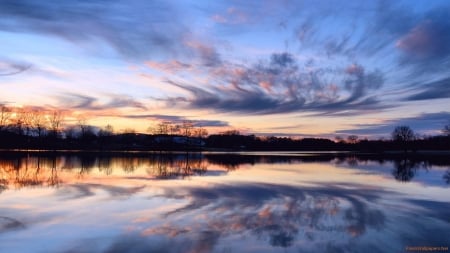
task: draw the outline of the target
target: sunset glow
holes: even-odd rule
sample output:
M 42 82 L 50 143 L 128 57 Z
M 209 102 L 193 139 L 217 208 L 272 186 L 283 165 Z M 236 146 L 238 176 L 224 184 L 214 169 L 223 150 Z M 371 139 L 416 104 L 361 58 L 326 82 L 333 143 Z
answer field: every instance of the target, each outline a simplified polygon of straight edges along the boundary
M 0 104 L 13 108 L 35 108 L 47 114 L 55 110 L 64 111 L 66 125 L 74 124 L 81 117 L 90 124 L 101 128 L 109 124 L 118 132 L 127 129 L 143 132 L 162 121 L 181 122 L 188 120 L 212 133 L 235 129 L 243 133 L 262 136 L 325 137 L 356 135 L 369 138 L 388 137 L 396 125 L 408 125 L 421 135 L 439 134 L 450 118 L 450 1 L 343 1 L 331 0 L 309 1 L 143 1 L 56 1 L 0 0 Z

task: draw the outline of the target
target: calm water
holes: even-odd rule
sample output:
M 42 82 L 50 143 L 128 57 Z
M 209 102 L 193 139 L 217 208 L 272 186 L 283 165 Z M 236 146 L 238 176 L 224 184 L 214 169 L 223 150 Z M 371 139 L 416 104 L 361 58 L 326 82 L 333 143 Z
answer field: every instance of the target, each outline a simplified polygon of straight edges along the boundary
M 344 156 L 283 153 L 198 154 L 178 154 L 166 155 L 135 153 L 110 155 L 88 154 L 73 154 L 13 153 L 0 153 L 0 252 L 233 252 L 417 252 L 405 247 L 437 247 L 434 252 L 448 252 L 450 245 L 450 164 L 446 156 L 428 157 L 404 157 Z

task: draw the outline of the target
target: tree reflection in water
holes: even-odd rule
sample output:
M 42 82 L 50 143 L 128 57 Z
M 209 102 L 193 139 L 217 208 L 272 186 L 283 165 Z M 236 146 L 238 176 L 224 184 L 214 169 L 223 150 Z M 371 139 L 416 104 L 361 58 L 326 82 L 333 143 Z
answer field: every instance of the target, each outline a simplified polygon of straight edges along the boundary
M 245 165 L 252 165 L 260 163 L 289 163 L 332 162 L 336 164 L 346 164 L 351 167 L 357 167 L 370 161 L 383 165 L 387 162 L 392 162 L 394 168 L 392 172 L 393 177 L 398 181 L 407 182 L 412 180 L 419 169 L 428 170 L 433 164 L 434 160 L 429 158 L 419 159 L 408 157 L 358 156 L 353 154 L 347 155 L 324 154 L 303 156 L 271 155 L 267 156 L 263 155 L 220 154 L 184 153 L 152 153 L 132 154 L 120 153 L 111 155 L 107 153 L 83 153 L 55 154 L 37 153 L 33 154 L 18 152 L 0 154 L 0 191 L 12 186 L 16 188 L 27 187 L 47 187 L 60 185 L 64 180 L 59 174 L 69 174 L 81 180 L 87 175 L 97 172 L 108 176 L 119 170 L 128 174 L 133 174 L 138 168 L 144 168 L 150 178 L 161 179 L 168 179 L 185 178 L 197 175 L 203 175 L 208 173 L 208 168 L 212 165 L 221 168 L 224 172 L 236 170 Z M 435 162 L 439 165 L 449 165 L 450 161 L 440 158 Z M 450 172 L 446 171 L 443 177 L 444 182 L 450 183 Z
M 423 161 L 414 160 L 406 158 L 405 158 L 403 159 L 395 160 L 394 163 L 394 169 L 392 174 L 397 181 L 408 182 L 412 180 L 419 169 L 429 170 L 430 166 L 429 162 Z
M 1 181 L 0 179 L 1 188 L 5 189 L 12 185 L 16 190 L 23 187 L 38 187 L 49 186 L 47 187 L 57 186 L 62 183 L 61 179 L 58 176 L 58 163 L 56 157 L 48 158 L 25 156 L 27 157 L 17 159 L 5 160 L 0 159 L 0 171 Z
M 444 181 L 448 184 L 450 184 L 450 169 L 449 169 L 444 173 L 443 177 Z
M 0 157 L 0 190 L 6 189 L 10 186 L 14 186 L 14 188 L 31 187 L 48 187 L 57 186 L 65 180 L 58 175 L 62 173 L 68 177 L 74 177 L 81 181 L 85 177 L 95 172 L 103 174 L 107 176 L 111 175 L 115 172 L 121 171 L 127 174 L 132 174 L 139 168 L 145 168 L 149 178 L 162 179 L 167 179 L 184 178 L 196 175 L 204 175 L 208 170 L 209 162 L 201 155 L 196 153 L 192 153 L 168 155 L 154 155 L 156 154 L 138 156 L 130 155 L 119 155 L 115 156 L 90 154 L 76 155 L 78 154 L 54 155 L 44 155 L 38 154 L 31 156 L 25 153 L 20 153 L 12 156 Z
M 396 180 L 406 182 L 410 181 L 414 176 L 418 168 L 418 164 L 417 164 L 413 161 L 407 159 L 403 159 L 401 160 L 397 160 L 394 162 L 394 166 L 393 175 Z

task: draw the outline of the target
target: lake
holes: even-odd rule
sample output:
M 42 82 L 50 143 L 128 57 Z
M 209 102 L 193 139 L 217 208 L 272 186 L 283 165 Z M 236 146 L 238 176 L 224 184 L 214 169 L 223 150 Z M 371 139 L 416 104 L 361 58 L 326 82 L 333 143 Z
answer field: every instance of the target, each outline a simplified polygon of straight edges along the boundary
M 385 155 L 334 153 L 257 152 L 227 153 L 151 153 L 139 152 L 117 153 L 102 153 L 0 152 L 0 252 L 78 252 L 83 253 L 112 252 L 312 252 L 449 252 L 450 242 L 450 158 L 446 155 Z

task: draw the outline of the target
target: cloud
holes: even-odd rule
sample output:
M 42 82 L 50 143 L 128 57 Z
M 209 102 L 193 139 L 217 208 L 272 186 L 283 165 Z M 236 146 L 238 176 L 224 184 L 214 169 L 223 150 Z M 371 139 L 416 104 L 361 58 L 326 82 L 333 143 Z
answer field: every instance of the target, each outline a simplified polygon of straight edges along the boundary
M 383 212 L 372 207 L 370 203 L 376 203 L 382 191 L 375 189 L 369 193 L 361 194 L 356 192 L 358 185 L 353 184 L 339 185 L 325 185 L 328 187 L 303 187 L 299 188 L 295 187 L 266 184 L 243 184 L 239 185 L 216 186 L 203 189 L 199 188 L 188 188 L 185 196 L 173 191 L 167 191 L 166 196 L 170 198 L 188 198 L 191 202 L 184 206 L 168 213 L 168 220 L 174 216 L 194 214 L 199 210 L 214 214 L 195 224 L 192 230 L 205 230 L 220 231 L 220 237 L 242 233 L 249 233 L 258 238 L 265 238 L 272 247 L 288 247 L 293 246 L 294 242 L 307 239 L 307 235 L 300 233 L 299 229 L 306 226 L 310 228 L 310 233 L 318 236 L 325 231 L 336 233 L 343 233 L 344 238 L 349 238 L 361 235 L 372 229 L 379 229 L 386 226 L 386 218 Z M 345 208 L 339 208 L 341 201 L 350 204 Z M 170 231 L 174 234 L 181 234 L 172 232 L 178 227 L 173 223 Z M 217 199 L 220 195 L 220 202 L 211 202 L 211 200 Z M 332 223 L 327 222 L 330 217 L 334 217 Z
M 336 113 L 342 110 L 363 111 L 378 109 L 382 108 L 375 97 L 369 93 L 380 88 L 384 81 L 383 74 L 378 70 L 366 73 L 365 69 L 360 65 L 353 65 L 344 70 L 335 70 L 327 68 L 306 69 L 302 67 L 294 55 L 286 52 L 274 53 L 266 60 L 262 60 L 250 65 L 242 65 L 227 63 L 211 69 L 208 73 L 208 83 L 200 85 L 187 84 L 170 80 L 166 82 L 188 92 L 190 96 L 186 97 L 173 97 L 166 99 L 169 106 L 187 106 L 191 108 L 207 108 L 222 112 L 230 112 L 264 114 L 271 114 L 285 112 L 307 111 L 318 112 Z M 334 82 L 330 79 L 342 80 L 339 82 Z M 355 72 L 353 68 L 358 68 L 359 72 Z
M 447 18 L 450 14 L 448 6 L 434 6 L 420 11 L 416 10 L 408 3 L 403 2 L 382 1 L 366 3 L 360 3 L 352 1 L 344 3 L 339 3 L 339 11 L 334 7 L 335 1 L 323 1 L 327 4 L 312 4 L 304 7 L 300 18 L 294 19 L 297 23 L 294 33 L 302 51 L 311 51 L 318 55 L 325 55 L 331 59 L 338 60 L 377 61 L 385 68 L 403 69 L 408 66 L 409 74 L 416 76 L 428 73 L 428 71 L 444 71 L 448 68 L 450 61 L 450 22 Z M 407 76 L 403 78 L 411 78 Z
M 345 88 L 351 91 L 351 96 L 347 99 L 350 101 L 356 100 L 360 98 L 365 96 L 370 90 L 375 90 L 380 88 L 384 82 L 384 78 L 382 73 L 378 69 L 372 72 L 365 75 L 365 70 L 361 65 L 353 64 L 346 68 L 346 73 L 351 77 L 345 80 Z
M 294 35 L 299 43 L 302 51 L 311 50 L 318 55 L 323 55 L 330 58 L 337 58 L 341 57 L 351 59 L 355 59 L 355 57 L 375 57 L 381 53 L 395 38 L 395 34 L 409 28 L 394 27 L 400 20 L 402 25 L 407 24 L 404 20 L 409 20 L 411 15 L 403 15 L 406 13 L 405 8 L 399 8 L 389 2 L 385 1 L 365 3 L 352 1 L 343 2 L 329 0 L 320 2 L 323 4 L 304 4 L 299 8 L 303 15 L 298 15 L 295 21 L 297 26 L 294 30 Z
M 204 66 L 213 66 L 221 63 L 221 56 L 212 43 L 206 43 L 207 39 L 199 39 L 185 19 L 186 12 L 179 9 L 177 5 L 172 5 L 166 1 L 156 1 L 132 0 L 128 2 L 118 1 L 111 2 L 102 0 L 69 2 L 53 1 L 37 2 L 30 0 L 6 0 L 2 2 L 0 25 L 0 30 L 15 32 L 27 32 L 50 35 L 67 40 L 81 46 L 86 43 L 94 44 L 104 42 L 121 55 L 129 59 L 170 58 L 176 57 L 180 59 L 199 59 Z
M 57 193 L 62 195 L 60 196 L 66 200 L 70 200 L 78 198 L 84 198 L 89 197 L 95 195 L 95 191 L 100 189 L 105 191 L 112 197 L 127 197 L 138 193 L 143 190 L 146 186 L 127 187 L 123 187 L 107 185 L 97 184 L 82 183 L 67 185 L 62 191 Z
M 226 185 L 214 185 L 207 187 L 179 187 L 175 190 L 172 186 L 164 192 L 162 197 L 188 203 L 183 207 L 167 213 L 167 216 L 157 220 L 140 221 L 123 234 L 111 238 L 102 245 L 103 252 L 210 252 L 219 251 L 244 252 L 255 251 L 262 252 L 285 251 L 320 252 L 346 252 L 351 250 L 360 252 L 382 252 L 386 250 L 386 245 L 392 245 L 389 250 L 403 249 L 407 243 L 417 241 L 424 243 L 431 241 L 435 246 L 446 242 L 446 226 L 443 222 L 448 216 L 448 212 L 439 213 L 439 217 L 431 217 L 436 214 L 436 207 L 440 210 L 448 208 L 448 204 L 435 201 L 420 201 L 405 199 L 397 193 L 385 191 L 376 187 L 369 188 L 358 184 L 328 184 L 306 187 L 266 184 L 241 183 Z M 85 239 L 74 241 L 65 252 L 98 252 Z M 394 196 L 396 201 L 410 205 L 415 209 L 398 215 L 395 211 L 395 206 L 383 204 L 387 196 Z M 428 220 L 414 219 L 418 208 L 427 214 Z M 387 244 L 370 244 L 374 237 L 381 237 Z M 419 228 L 404 236 L 404 232 L 412 226 Z M 430 231 L 434 230 L 439 232 L 439 237 Z
M 184 71 L 192 69 L 192 68 L 191 64 L 186 63 L 176 60 L 171 60 L 167 62 L 148 61 L 147 60 L 146 65 L 152 69 L 153 69 L 169 74 L 175 74 L 181 72 L 179 71 Z
M 98 40 L 105 42 L 123 56 L 137 58 L 147 57 L 158 52 L 175 55 L 183 51 L 185 47 L 181 42 L 184 36 L 188 33 L 188 29 L 181 20 L 182 14 L 164 1 L 149 1 L 134 0 L 126 2 L 120 1 L 113 2 L 100 0 L 90 1 L 72 1 L 64 2 L 58 1 L 4 0 L 0 12 L 0 30 L 15 32 L 28 32 L 53 35 L 76 43 L 85 42 L 93 43 Z
M 402 62 L 409 64 L 417 65 L 421 68 L 430 69 L 438 69 L 440 70 L 448 68 L 450 61 L 450 21 L 448 18 L 450 11 L 448 8 L 440 8 L 426 13 L 422 20 L 399 38 L 396 43 L 396 46 L 403 54 Z M 431 64 L 431 66 L 426 65 Z
M 0 216 L 0 234 L 3 233 L 11 231 L 11 230 L 22 229 L 26 227 L 21 221 L 8 217 L 4 216 Z
M 450 98 L 450 77 L 446 77 L 444 78 L 436 81 L 423 83 L 419 84 L 415 89 L 414 87 L 414 91 L 419 91 L 414 94 L 406 98 L 406 100 L 410 101 L 421 100 L 426 100 L 444 98 Z
M 114 95 L 110 96 L 110 102 L 105 105 L 106 108 L 117 108 L 130 107 L 139 109 L 146 110 L 147 108 L 143 103 L 139 102 L 128 96 L 120 95 Z
M 435 113 L 424 113 L 414 117 L 409 117 L 405 118 L 397 119 L 386 120 L 381 123 L 377 124 L 366 124 L 356 125 L 356 128 L 352 129 L 342 130 L 336 132 L 336 134 L 356 134 L 376 136 L 390 136 L 395 127 L 399 125 L 404 125 L 411 126 L 416 133 L 425 134 L 439 134 L 441 130 L 449 122 L 450 118 L 450 112 L 439 112 Z
M 55 97 L 59 102 L 63 108 L 85 110 L 103 110 L 121 108 L 127 107 L 140 109 L 145 110 L 147 109 L 145 105 L 137 101 L 130 97 L 122 95 L 108 95 L 109 101 L 105 103 L 103 103 L 97 98 L 90 96 L 72 93 L 66 93 Z
M 219 65 L 223 62 L 222 61 L 221 57 L 216 48 L 212 46 L 212 42 L 211 44 L 206 44 L 205 42 L 198 40 L 192 39 L 187 40 L 183 43 L 185 44 L 187 48 L 191 49 L 197 56 L 201 61 L 201 65 L 208 67 L 214 67 Z
M 152 119 L 161 121 L 165 121 L 177 124 L 182 123 L 187 121 L 192 123 L 194 126 L 199 127 L 224 127 L 229 126 L 229 123 L 225 121 L 217 120 L 191 120 L 186 117 L 180 116 L 171 115 L 149 114 L 145 114 L 141 115 L 124 115 L 123 117 L 129 118 L 140 119 Z
M 290 16 L 286 13 L 295 13 L 298 4 L 294 1 L 283 1 L 269 0 L 262 3 L 258 1 L 237 1 L 234 0 L 230 1 L 217 1 L 210 4 L 206 14 L 209 16 L 210 20 L 212 20 L 217 28 L 222 32 L 236 34 L 247 31 L 261 24 L 266 28 L 277 28 L 282 20 L 288 16 Z
M 31 68 L 32 65 L 28 63 L 22 62 L 12 61 L 10 60 L 0 59 L 0 76 L 9 76 L 18 74 L 23 72 Z
M 218 23 L 225 24 L 229 24 L 236 25 L 240 24 L 245 23 L 247 22 L 249 18 L 247 14 L 243 11 L 238 8 L 234 7 L 229 7 L 221 14 L 216 14 L 211 17 L 212 20 Z

